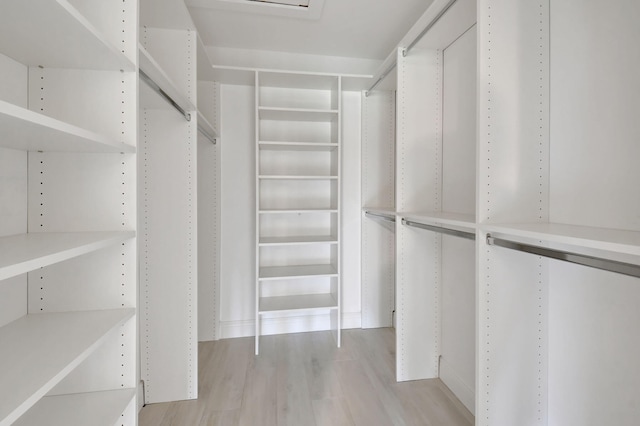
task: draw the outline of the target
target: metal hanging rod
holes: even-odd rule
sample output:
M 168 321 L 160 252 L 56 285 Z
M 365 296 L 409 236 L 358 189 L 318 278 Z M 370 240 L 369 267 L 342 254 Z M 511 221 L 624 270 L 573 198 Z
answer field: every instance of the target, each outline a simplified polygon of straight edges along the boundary
M 536 255 L 564 261 L 607 271 L 621 274 L 640 278 L 640 265 L 627 263 L 576 253 L 521 243 L 494 237 L 489 234 L 487 236 L 487 244 L 503 247 Z
M 395 217 L 391 217 L 383 214 L 371 212 L 369 211 L 365 211 L 365 216 L 371 217 L 384 220 L 386 221 L 395 223 L 396 221 Z
M 396 67 L 398 62 L 394 61 L 394 63 L 389 66 L 382 74 L 372 86 L 365 92 L 365 96 L 368 97 L 370 92 L 374 90 Z
M 199 124 L 198 124 L 197 128 L 199 132 L 215 145 L 216 145 L 216 138 L 211 135 Z
M 191 114 L 178 105 L 172 98 L 161 89 L 159 85 L 154 82 L 142 69 L 139 69 L 139 74 L 143 81 L 153 90 L 157 93 L 164 99 L 184 116 L 187 121 L 191 121 Z
M 424 37 L 439 20 L 456 2 L 458 0 L 450 0 L 447 4 L 434 18 L 423 30 L 403 51 L 403 56 L 406 56 L 413 47 Z
M 473 240 L 477 239 L 475 233 L 463 231 L 447 228 L 441 226 L 437 226 L 429 225 L 417 222 L 410 221 L 403 218 L 401 223 L 404 225 L 423 229 L 435 232 L 467 239 Z

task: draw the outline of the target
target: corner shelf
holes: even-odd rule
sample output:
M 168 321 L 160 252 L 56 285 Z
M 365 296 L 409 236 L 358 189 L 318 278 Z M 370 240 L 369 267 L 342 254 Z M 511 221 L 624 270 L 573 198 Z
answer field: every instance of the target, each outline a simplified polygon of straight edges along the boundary
M 123 231 L 121 232 L 79 232 L 57 233 L 29 233 L 0 238 L 0 280 L 5 279 L 56 263 L 60 262 L 113 245 L 115 245 L 135 237 L 135 231 Z
M 76 152 L 115 152 L 136 153 L 136 147 L 116 141 L 107 137 L 81 128 L 30 110 L 2 101 L 0 101 L 0 126 L 3 130 L 3 137 L 0 145 L 5 148 L 27 151 L 44 151 L 51 152 L 55 151 Z
M 81 13 L 65 0 L 52 1 L 48 0 L 33 0 L 26 2 L 8 2 L 3 5 L 3 12 L 0 16 L 0 52 L 23 64 L 30 66 L 42 66 L 50 68 L 63 68 L 135 71 L 135 65 L 117 48 L 110 43 Z
M 33 406 L 50 390 L 100 346 L 110 332 L 133 317 L 135 313 L 135 308 L 110 310 L 37 314 L 29 314 L 5 326 L 0 328 L 0 339 L 3 343 L 0 347 L 0 375 L 3 379 L 0 385 L 0 419 L 9 424 L 17 419 Z

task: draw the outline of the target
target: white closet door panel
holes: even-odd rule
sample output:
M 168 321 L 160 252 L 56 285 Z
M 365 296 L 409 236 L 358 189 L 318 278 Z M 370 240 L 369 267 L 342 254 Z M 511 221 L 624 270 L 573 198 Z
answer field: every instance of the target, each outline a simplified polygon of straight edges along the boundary
M 0 53 L 0 72 L 3 77 L 3 83 L 0 87 L 0 100 L 25 108 L 27 107 L 27 94 L 28 68 L 24 65 Z
M 220 166 L 219 145 L 214 145 L 202 136 L 198 136 L 198 143 L 198 282 L 198 341 L 217 340 L 219 335 L 217 331 L 219 319 L 219 301 L 220 289 L 219 276 L 220 266 L 219 262 L 220 226 Z
M 48 395 L 60 395 L 103 391 L 117 389 L 135 388 L 138 382 L 137 373 L 135 366 L 137 361 L 136 346 L 137 342 L 135 338 L 137 325 L 137 316 L 133 317 L 112 331 L 105 339 L 103 344 L 99 347 L 85 360 L 80 364 L 48 393 Z
M 129 230 L 135 228 L 136 216 L 136 195 L 134 187 L 136 168 L 136 160 L 134 155 L 124 154 L 77 154 L 55 153 L 29 153 L 29 232 L 95 231 Z
M 27 314 L 28 297 L 27 278 L 26 274 L 9 278 L 4 280 L 0 280 L 0 327 L 1 327 Z
M 196 158 L 195 123 L 186 122 L 182 116 L 172 111 L 156 110 L 146 110 L 142 112 L 143 144 L 140 150 L 143 177 L 140 181 L 141 189 L 140 272 L 140 289 L 142 310 L 141 325 L 142 378 L 145 382 L 146 403 L 196 398 L 197 394 L 197 250 Z
M 637 183 L 640 177 L 637 161 L 640 156 L 640 121 L 637 116 L 640 109 L 640 54 L 636 45 L 640 37 L 640 27 L 637 23 L 640 15 L 640 3 L 629 0 L 601 3 L 590 3 L 587 8 L 581 1 L 572 0 L 552 3 L 551 12 L 551 86 L 554 90 L 551 99 L 551 221 L 599 227 L 640 230 L 640 200 Z
M 441 352 L 441 294 L 439 278 L 441 235 L 434 233 L 406 226 L 396 223 L 397 242 L 396 297 L 396 362 L 397 366 L 396 377 L 398 381 L 425 379 L 438 377 L 438 359 Z
M 135 72 L 122 72 L 63 69 L 30 67 L 29 72 L 29 109 L 41 113 L 91 131 L 103 134 L 118 141 L 135 146 L 136 130 L 137 104 L 131 100 L 137 92 L 137 77 Z
M 0 236 L 5 236 L 23 233 L 27 232 L 27 174 L 27 153 L 25 152 L 0 148 L 0 216 L 2 219 L 0 222 Z
M 479 68 L 478 113 L 478 219 L 480 223 L 543 222 L 548 220 L 549 198 L 549 0 L 524 1 L 498 0 L 479 0 L 478 28 L 479 38 L 478 62 Z
M 483 254 L 479 257 L 478 274 L 482 278 L 478 290 L 478 319 L 477 332 L 479 348 L 478 356 L 476 417 L 482 425 L 510 425 L 521 424 L 542 426 L 547 424 L 548 341 L 548 331 L 551 326 L 548 322 L 548 261 L 543 258 L 498 247 L 488 247 L 483 242 L 487 235 L 481 234 L 478 239 L 478 248 Z
M 475 245 L 474 241 L 448 236 L 442 236 L 442 321 L 442 343 L 441 378 L 473 414 L 475 410 L 475 375 L 476 291 L 475 280 L 476 266 Z M 443 374 L 445 368 L 447 372 Z
M 125 242 L 112 246 L 63 262 L 54 264 L 45 268 L 40 268 L 29 273 L 29 312 L 33 313 L 107 309 L 111 309 L 136 306 L 137 291 L 137 264 L 129 260 L 135 255 L 136 249 L 135 239 L 130 239 Z
M 445 50 L 443 54 L 444 83 L 443 110 L 443 122 L 442 193 L 442 211 L 469 214 L 475 214 L 476 204 L 476 136 L 477 132 L 476 123 L 476 83 L 477 75 L 476 58 L 477 40 L 475 27 L 469 30 Z
M 558 261 L 551 261 L 549 271 L 549 426 L 577 424 L 594 426 L 603 424 L 630 425 L 636 424 L 640 415 L 640 407 L 637 386 L 640 381 L 640 369 L 637 361 L 640 357 L 640 340 L 635 325 L 640 323 L 640 289 L 637 279 Z

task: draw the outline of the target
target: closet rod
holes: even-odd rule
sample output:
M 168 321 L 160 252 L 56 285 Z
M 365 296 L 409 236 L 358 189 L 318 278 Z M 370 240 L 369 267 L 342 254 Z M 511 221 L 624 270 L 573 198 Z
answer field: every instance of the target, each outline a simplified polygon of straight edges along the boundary
M 397 65 L 397 61 L 393 61 L 395 62 L 389 66 L 382 74 L 377 80 L 365 93 L 365 97 L 368 97 L 370 92 L 374 90 L 386 77 L 386 76 L 390 74 Z
M 424 37 L 439 20 L 456 2 L 458 0 L 450 0 L 447 4 L 434 18 L 412 42 L 405 48 L 403 52 L 403 56 L 406 56 L 413 47 Z
M 215 138 L 208 133 L 199 123 L 197 127 L 197 128 L 199 132 L 215 145 L 216 145 L 216 138 Z
M 395 223 L 396 221 L 395 217 L 391 217 L 386 215 L 372 212 L 368 211 L 365 211 L 365 216 L 371 217 L 379 219 L 383 219 L 383 220 Z
M 472 240 L 476 239 L 475 233 L 468 232 L 447 228 L 441 226 L 437 226 L 429 225 L 417 222 L 410 221 L 403 218 L 402 220 L 402 224 L 408 226 L 429 230 L 435 232 L 449 235 Z
M 186 111 L 181 107 L 167 94 L 161 89 L 159 85 L 154 82 L 142 69 L 139 69 L 139 75 L 145 82 L 149 87 L 157 93 L 164 99 L 184 116 L 187 121 L 191 121 L 191 114 Z
M 536 255 L 564 261 L 590 267 L 607 271 L 640 278 L 640 265 L 621 262 L 613 260 L 559 250 L 521 243 L 494 237 L 489 234 L 487 236 L 487 244 L 503 247 Z

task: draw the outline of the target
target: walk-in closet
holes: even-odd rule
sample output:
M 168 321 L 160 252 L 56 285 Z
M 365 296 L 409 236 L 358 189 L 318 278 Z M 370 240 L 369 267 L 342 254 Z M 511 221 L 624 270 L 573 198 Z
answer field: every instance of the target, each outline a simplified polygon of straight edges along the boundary
M 640 3 L 635 0 L 375 0 L 21 0 L 0 4 L 0 426 L 162 426 L 261 425 L 634 426 L 640 423 L 640 308 L 640 195 L 638 191 L 640 147 Z

